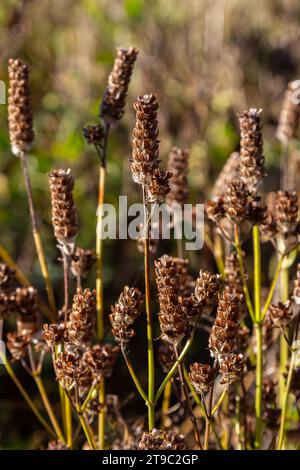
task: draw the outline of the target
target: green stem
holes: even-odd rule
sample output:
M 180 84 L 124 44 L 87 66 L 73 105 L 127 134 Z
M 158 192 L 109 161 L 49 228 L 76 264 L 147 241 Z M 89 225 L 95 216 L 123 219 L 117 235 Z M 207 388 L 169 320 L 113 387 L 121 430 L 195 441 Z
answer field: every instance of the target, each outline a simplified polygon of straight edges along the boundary
M 274 277 L 269 291 L 268 296 L 262 311 L 261 315 L 261 319 L 263 320 L 268 310 L 273 297 L 273 296 L 277 282 L 281 269 L 284 260 L 284 256 L 281 256 L 277 264 L 277 265 Z
M 22 385 L 15 374 L 9 362 L 4 356 L 4 355 L 0 353 L 1 360 L 5 367 L 9 375 L 19 390 L 25 400 L 35 415 L 36 417 L 47 431 L 52 437 L 56 438 L 56 434 L 54 432 L 42 416 L 38 410 L 36 406 L 30 398 Z
M 249 313 L 253 322 L 255 322 L 255 315 L 251 299 L 246 280 L 244 269 L 244 265 L 243 261 L 242 250 L 239 235 L 238 227 L 236 224 L 234 227 L 234 233 L 235 245 L 239 262 L 240 269 L 243 285 L 243 289 Z
M 141 385 L 139 380 L 136 375 L 131 363 L 131 362 L 122 347 L 122 353 L 128 369 L 132 378 L 133 381 L 139 393 L 146 403 L 148 407 L 148 398 Z
M 296 355 L 293 351 L 291 358 L 287 380 L 283 399 L 283 402 L 281 418 L 279 433 L 277 450 L 281 450 L 283 445 L 284 440 L 285 428 L 287 414 L 289 394 L 291 386 L 294 368 L 295 366 Z
M 261 322 L 261 256 L 260 243 L 259 228 L 256 224 L 253 228 L 253 241 L 254 263 L 254 298 L 255 318 L 257 323 Z
M 92 450 L 97 450 L 95 440 L 91 430 L 85 420 L 82 414 L 80 413 L 78 413 L 79 420 L 85 435 L 87 439 L 88 443 Z
M 55 416 L 54 412 L 51 405 L 41 377 L 38 375 L 33 375 L 33 377 L 35 381 L 39 391 L 46 410 L 53 427 L 59 439 L 62 443 L 65 443 L 65 439 L 63 435 L 62 431 Z
M 66 393 L 64 402 L 65 406 L 65 418 L 66 426 L 67 444 L 70 449 L 71 449 L 73 445 L 73 440 L 72 436 L 73 434 L 72 415 L 72 406 L 69 398 Z
M 263 368 L 263 351 L 262 324 L 255 324 L 256 346 L 257 350 L 256 357 L 256 372 L 255 395 L 255 414 L 256 418 L 255 441 L 255 448 L 260 449 L 262 440 L 262 390 Z
M 161 429 L 164 430 L 166 423 L 166 418 L 168 411 L 170 407 L 171 398 L 172 388 L 172 381 L 170 380 L 166 385 L 165 390 L 164 388 L 164 393 L 161 411 Z

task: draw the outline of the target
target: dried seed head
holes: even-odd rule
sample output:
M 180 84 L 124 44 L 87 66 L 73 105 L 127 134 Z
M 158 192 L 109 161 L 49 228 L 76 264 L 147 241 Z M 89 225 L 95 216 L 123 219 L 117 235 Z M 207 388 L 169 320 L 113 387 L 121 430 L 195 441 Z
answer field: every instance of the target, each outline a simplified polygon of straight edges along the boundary
M 206 364 L 195 363 L 190 366 L 190 371 L 189 376 L 192 384 L 197 394 L 207 393 L 213 385 L 215 377 L 215 371 L 210 365 Z
M 16 308 L 18 314 L 17 321 L 17 329 L 19 334 L 23 335 L 29 335 L 35 332 L 38 328 L 37 321 L 37 304 L 38 306 L 37 291 L 33 286 L 27 287 L 17 288 L 15 292 L 14 297 Z
M 140 315 L 143 302 L 143 296 L 139 290 L 135 288 L 130 288 L 126 285 L 118 300 L 111 310 L 112 312 L 109 318 L 112 326 L 112 332 L 117 342 L 124 344 L 128 343 L 135 333 L 131 326 L 138 317 Z
M 233 223 L 239 224 L 248 217 L 249 213 L 249 209 L 251 201 L 250 192 L 246 184 L 242 180 L 236 179 L 231 182 L 228 186 L 225 192 L 224 197 L 224 206 L 225 216 Z
M 297 230 L 298 226 L 298 199 L 296 191 L 278 191 L 276 194 L 275 205 L 275 209 L 274 218 L 276 222 L 276 227 L 278 232 L 284 235 L 293 234 Z
M 19 156 L 21 152 L 28 152 L 31 148 L 34 141 L 33 121 L 29 83 L 29 68 L 19 59 L 9 59 L 8 66 L 9 83 L 8 96 L 8 113 L 9 129 L 12 152 L 14 155 Z
M 293 299 L 297 306 L 300 306 L 300 262 L 297 266 L 296 276 L 294 282 Z
M 85 249 L 78 247 L 76 247 L 75 251 L 72 256 L 71 266 L 71 270 L 74 276 L 85 277 L 92 269 L 96 259 L 94 250 L 89 249 Z
M 90 145 L 102 146 L 105 133 L 103 126 L 100 124 L 96 124 L 98 125 L 87 125 L 87 126 L 83 128 L 83 135 L 87 143 Z
M 70 169 L 65 170 L 61 169 L 51 170 L 49 174 L 49 181 L 51 193 L 52 213 L 52 221 L 54 229 L 54 233 L 56 238 L 68 255 L 72 253 L 74 248 L 74 241 L 78 231 L 78 224 L 77 213 L 73 197 L 74 180 Z
M 173 258 L 173 259 L 177 266 L 179 278 L 180 286 L 180 291 L 181 295 L 185 297 L 189 296 L 193 293 L 195 288 L 195 283 L 196 285 L 194 278 L 188 272 L 189 261 L 188 259 L 178 258 Z
M 181 149 L 174 146 L 169 154 L 168 161 L 168 169 L 172 176 L 169 183 L 170 187 L 170 191 L 168 195 L 167 200 L 168 204 L 171 205 L 175 202 L 182 206 L 187 203 L 188 197 L 188 163 L 189 151 L 186 149 Z
M 240 164 L 239 171 L 240 169 L 240 177 L 242 180 L 248 187 L 251 193 L 256 191 L 258 185 L 265 176 L 265 172 L 263 152 L 262 127 L 261 119 L 263 110 L 251 109 L 249 111 L 245 111 L 239 115 L 239 119 L 241 135 Z
M 221 219 L 225 216 L 224 199 L 225 198 L 221 197 L 216 200 L 208 200 L 205 206 L 205 210 L 208 218 L 213 222 L 217 224 L 219 223 Z
M 138 448 L 141 450 L 185 450 L 186 446 L 184 442 L 184 436 L 178 434 L 173 431 L 166 432 L 157 429 L 153 429 L 150 433 L 143 433 L 142 439 L 140 440 Z
M 161 203 L 164 201 L 165 197 L 169 192 L 170 189 L 169 184 L 169 180 L 173 173 L 163 171 L 159 169 L 155 169 L 152 174 L 147 185 L 147 202 L 154 203 Z
M 220 373 L 222 374 L 222 378 L 221 383 L 224 384 L 229 384 L 233 383 L 237 380 L 242 377 L 245 367 L 245 357 L 242 353 L 238 354 L 232 353 L 222 357 L 220 364 Z
M 89 368 L 83 362 L 80 357 L 77 353 L 61 352 L 57 354 L 55 361 L 55 369 L 57 380 L 59 380 L 63 387 L 71 387 L 74 383 L 79 386 L 83 385 L 87 385 L 88 383 L 92 384 L 92 374 Z
M 292 319 L 293 313 L 291 307 L 291 302 L 289 299 L 284 305 L 282 302 L 278 302 L 278 304 L 271 304 L 269 311 L 270 317 L 274 327 L 283 328 L 284 328 L 289 325 Z
M 113 371 L 117 355 L 119 351 L 119 347 L 106 344 L 101 345 L 96 345 L 86 351 L 83 355 L 82 361 L 90 370 L 92 374 L 94 380 L 98 382 L 102 377 L 110 377 Z
M 67 336 L 67 328 L 65 323 L 55 324 L 57 323 L 53 324 L 44 324 L 43 327 L 43 337 L 47 344 L 49 348 L 53 349 L 55 345 L 62 343 L 68 339 Z
M 27 357 L 26 356 L 28 352 L 28 348 L 27 348 L 30 342 L 30 335 L 24 335 L 22 334 L 17 331 L 13 332 L 11 332 L 7 334 L 7 344 L 6 342 L 7 347 L 11 354 L 13 359 L 13 361 L 18 361 L 25 357 Z
M 72 307 L 69 318 L 69 322 L 67 323 L 68 335 L 69 340 L 76 345 L 81 347 L 91 339 L 95 322 L 96 312 L 96 299 L 95 292 L 88 289 L 83 290 L 78 287 L 77 293 L 74 297 Z
M 224 188 L 227 187 L 230 182 L 238 177 L 239 173 L 240 156 L 238 152 L 233 152 L 228 158 L 215 183 L 213 187 L 211 195 L 213 200 L 216 200 L 221 197 L 224 193 Z
M 111 72 L 108 79 L 108 84 L 103 96 L 100 111 L 100 117 L 110 124 L 120 120 L 124 113 L 124 110 L 126 98 L 130 80 L 135 62 L 138 54 L 138 49 L 133 47 L 127 48 L 121 48 L 117 48 L 117 55 Z
M 286 144 L 289 140 L 297 138 L 297 133 L 299 124 L 300 112 L 300 107 L 298 101 L 294 102 L 293 97 L 297 90 L 298 86 L 297 81 L 289 83 L 286 91 L 284 96 L 284 100 L 282 108 L 279 119 L 279 122 L 277 130 L 277 138 L 283 143 L 281 144 Z
M 178 266 L 175 258 L 165 255 L 155 262 L 156 282 L 157 284 L 160 309 L 159 316 L 160 327 L 163 335 L 163 339 L 172 343 L 177 343 L 182 339 L 186 332 L 188 324 L 187 319 L 183 313 L 179 298 L 180 290 L 180 276 Z
M 200 304 L 202 308 L 204 313 L 210 313 L 215 306 L 217 302 L 219 292 L 221 284 L 221 276 L 217 274 L 213 274 L 207 271 L 200 270 L 199 275 L 196 281 L 195 290 L 194 294 L 196 298 Z
M 7 317 L 16 310 L 15 298 L 14 294 L 7 294 L 4 292 L 0 292 L 0 319 L 3 319 Z
M 227 285 L 219 297 L 219 302 L 216 319 L 211 331 L 209 339 L 209 347 L 211 352 L 214 357 L 218 358 L 219 362 L 221 361 L 223 356 L 231 353 L 235 350 L 237 337 L 238 337 L 240 312 L 243 299 L 243 295 Z
M 158 158 L 159 154 L 158 127 L 157 114 L 158 104 L 155 95 L 151 94 L 138 97 L 137 101 L 135 102 L 134 107 L 136 114 L 135 126 L 133 134 L 132 147 L 132 154 L 131 167 L 133 179 L 136 183 L 146 185 L 150 180 L 154 170 L 158 168 L 159 162 Z
M 14 279 L 15 270 L 14 272 L 8 265 L 4 263 L 0 263 L 0 292 L 3 293 L 8 293 L 11 289 Z
M 185 450 L 188 448 L 187 447 L 184 440 L 184 436 L 183 434 L 179 434 L 173 431 L 167 431 L 169 432 L 165 432 L 164 442 L 163 443 L 162 450 Z
M 164 343 L 159 346 L 158 357 L 159 357 L 159 361 L 163 369 L 166 374 L 170 370 L 176 361 L 176 357 L 175 353 L 174 348 L 173 346 L 167 343 Z

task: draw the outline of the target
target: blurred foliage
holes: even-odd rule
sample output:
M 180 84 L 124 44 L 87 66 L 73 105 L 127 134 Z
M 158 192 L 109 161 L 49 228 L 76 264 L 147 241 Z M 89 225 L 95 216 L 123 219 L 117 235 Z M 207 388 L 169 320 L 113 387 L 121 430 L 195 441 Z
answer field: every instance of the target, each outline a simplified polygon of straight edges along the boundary
M 21 57 L 30 65 L 36 139 L 36 143 L 28 159 L 36 204 L 42 225 L 43 236 L 59 303 L 61 299 L 61 271 L 51 227 L 47 173 L 54 165 L 70 166 L 76 178 L 75 194 L 80 220 L 79 246 L 90 247 L 94 246 L 98 174 L 96 154 L 84 142 L 81 129 L 85 124 L 97 122 L 98 107 L 114 58 L 116 46 L 136 45 L 140 52 L 128 95 L 126 113 L 117 129 L 112 130 L 110 139 L 106 201 L 117 205 L 119 193 L 126 194 L 138 201 L 139 194 L 131 179 L 129 168 L 130 142 L 134 116 L 132 104 L 137 95 L 152 92 L 157 93 L 160 104 L 159 120 L 160 124 L 161 156 L 164 161 L 172 145 L 191 147 L 191 201 L 202 200 L 209 193 L 210 183 L 228 156 L 239 144 L 236 113 L 249 106 L 264 108 L 265 151 L 267 162 L 274 167 L 278 159 L 279 149 L 274 136 L 283 93 L 288 81 L 298 77 L 300 58 L 299 28 L 300 6 L 297 0 L 248 1 L 242 0 L 151 0 L 2 0 L 0 7 L 0 79 L 7 81 L 7 61 L 9 57 Z M 30 232 L 25 191 L 18 160 L 10 154 L 6 106 L 0 106 L 0 241 L 43 293 L 43 288 Z M 105 243 L 105 291 L 107 310 L 125 284 L 134 282 L 141 271 L 142 260 L 133 242 L 109 241 Z M 40 439 L 33 432 L 35 422 L 29 430 L 25 420 L 28 415 L 26 407 L 20 412 L 4 402 L 8 395 L 19 405 L 19 396 L 8 380 L 1 375 L 1 416 L 0 445 L 13 446 L 19 437 L 19 448 Z M 205 250 L 200 255 L 192 254 L 193 270 L 212 262 Z M 5 432 L 12 416 L 18 423 Z M 129 380 L 121 366 L 117 373 Z M 93 286 L 92 274 L 86 284 Z M 112 391 L 118 388 L 112 379 Z M 171 249 L 163 244 L 162 251 Z M 4 397 L 2 383 L 6 389 Z

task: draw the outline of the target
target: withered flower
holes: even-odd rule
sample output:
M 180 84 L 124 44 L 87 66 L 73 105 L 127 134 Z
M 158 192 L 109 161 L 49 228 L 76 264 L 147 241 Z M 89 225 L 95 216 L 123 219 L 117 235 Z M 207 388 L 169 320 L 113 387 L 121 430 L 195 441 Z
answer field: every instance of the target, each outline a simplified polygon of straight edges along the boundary
M 63 342 L 68 339 L 67 336 L 67 327 L 65 323 L 56 323 L 52 324 L 44 324 L 43 327 L 43 337 L 47 344 L 49 348 L 53 349 L 55 345 L 56 345 Z
M 83 135 L 88 144 L 97 146 L 101 147 L 103 144 L 104 134 L 105 134 L 103 126 L 100 124 L 96 124 L 98 125 L 87 125 L 87 126 L 83 128 Z
M 220 372 L 222 375 L 221 383 L 230 385 L 229 384 L 233 383 L 237 380 L 242 377 L 245 367 L 245 356 L 242 354 L 231 353 L 222 357 L 220 364 Z
M 94 250 L 81 248 L 77 246 L 72 256 L 71 266 L 71 270 L 74 276 L 78 276 L 83 277 L 87 275 L 91 270 L 96 260 L 95 254 Z
M 163 343 L 159 346 L 158 355 L 159 361 L 161 366 L 162 366 L 164 372 L 168 373 L 176 361 L 176 357 L 175 353 L 174 348 L 171 344 L 167 343 Z
M 194 294 L 202 308 L 203 312 L 210 313 L 212 309 L 216 306 L 219 292 L 221 284 L 221 276 L 217 274 L 210 273 L 201 269 L 198 277 L 196 281 L 195 289 Z
M 290 324 L 292 319 L 293 313 L 291 307 L 291 302 L 289 299 L 286 303 L 278 302 L 278 304 L 271 304 L 269 310 L 270 317 L 274 327 L 283 328 L 284 328 Z
M 7 334 L 7 344 L 6 342 L 7 347 L 11 354 L 13 359 L 13 361 L 18 361 L 25 357 L 27 357 L 26 356 L 28 352 L 28 346 L 30 342 L 30 335 L 22 334 L 17 331 L 13 332 L 11 332 Z
M 189 376 L 192 384 L 197 394 L 204 394 L 208 392 L 212 386 L 214 382 L 215 378 L 215 371 L 211 366 L 207 364 L 193 363 L 190 367 L 190 371 Z
M 96 299 L 95 292 L 88 289 L 83 290 L 78 288 L 76 294 L 73 299 L 72 307 L 67 325 L 68 335 L 69 340 L 76 345 L 81 347 L 87 343 L 91 338 L 95 322 L 96 312 Z
M 87 385 L 87 383 L 92 384 L 92 374 L 90 368 L 82 361 L 80 356 L 75 352 L 74 353 L 68 352 L 59 352 L 55 359 L 55 369 L 57 380 L 59 380 L 63 387 L 69 387 L 75 383 L 77 385 Z
M 113 371 L 113 369 L 119 349 L 117 346 L 113 346 L 108 344 L 102 345 L 96 345 L 90 348 L 84 352 L 82 359 L 83 363 L 89 368 L 95 381 L 99 381 L 103 377 L 110 377 Z
M 143 296 L 137 288 L 130 288 L 126 285 L 118 300 L 115 305 L 111 309 L 111 314 L 109 318 L 112 326 L 112 332 L 117 342 L 122 345 L 128 343 L 135 333 L 131 326 L 141 313 L 143 301 Z
M 125 103 L 128 89 L 133 69 L 138 53 L 138 49 L 133 47 L 125 48 L 119 47 L 117 50 L 117 55 L 111 72 L 108 78 L 108 84 L 104 94 L 100 109 L 100 117 L 109 124 L 115 123 L 116 121 L 120 120 L 124 113 Z

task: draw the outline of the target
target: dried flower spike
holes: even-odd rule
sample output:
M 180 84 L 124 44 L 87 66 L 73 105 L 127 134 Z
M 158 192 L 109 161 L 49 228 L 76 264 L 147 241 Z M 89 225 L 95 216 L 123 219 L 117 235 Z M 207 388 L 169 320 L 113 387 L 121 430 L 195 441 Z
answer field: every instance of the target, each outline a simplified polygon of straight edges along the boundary
M 34 141 L 33 121 L 29 83 L 29 68 L 19 59 L 9 59 L 8 66 L 9 83 L 8 96 L 8 115 L 9 129 L 12 152 L 14 155 L 19 156 L 21 152 L 28 152 L 31 148 Z
M 90 340 L 94 328 L 96 312 L 96 301 L 95 292 L 88 289 L 83 290 L 78 287 L 77 293 L 74 297 L 71 312 L 69 318 L 69 322 L 67 323 L 68 335 L 69 340 L 76 345 L 82 346 Z
M 237 380 L 242 377 L 245 367 L 245 357 L 242 353 L 238 354 L 232 353 L 228 355 L 225 355 L 222 359 L 220 363 L 220 373 L 222 374 L 222 378 L 221 383 L 230 385 L 229 384 L 233 383 Z
M 169 182 L 170 187 L 170 191 L 167 197 L 167 201 L 169 205 L 171 205 L 176 202 L 182 206 L 187 203 L 188 197 L 188 165 L 189 149 L 181 149 L 177 147 L 173 147 L 169 154 L 168 161 L 168 169 L 172 176 Z
M 31 287 L 20 287 L 16 289 L 14 296 L 17 314 L 17 330 L 19 334 L 23 335 L 30 335 L 36 331 L 38 326 L 37 323 L 37 307 L 38 303 L 37 292 L 34 287 L 30 286 Z
M 81 248 L 80 247 L 76 247 L 75 251 L 72 256 L 71 266 L 71 270 L 74 276 L 85 277 L 92 269 L 96 259 L 94 250 Z
M 199 275 L 196 281 L 195 290 L 194 294 L 196 298 L 200 304 L 204 313 L 211 313 L 212 310 L 217 303 L 218 296 L 221 284 L 221 275 L 209 273 L 208 271 L 200 270 Z
M 271 320 L 274 326 L 280 328 L 284 328 L 289 325 L 292 319 L 293 313 L 291 307 L 291 302 L 289 299 L 284 305 L 282 302 L 278 302 L 278 304 L 271 304 L 269 311 Z
M 240 164 L 240 177 L 242 180 L 248 187 L 251 193 L 256 191 L 258 185 L 265 176 L 265 171 L 264 164 L 265 160 L 263 154 L 262 124 L 261 122 L 262 110 L 253 109 L 249 109 L 249 111 L 245 111 L 239 115 L 239 119 L 241 135 Z
M 296 80 L 295 82 L 289 82 L 286 92 L 285 91 L 284 100 L 282 108 L 280 115 L 279 122 L 277 130 L 277 137 L 281 142 L 282 144 L 286 144 L 292 139 L 297 138 L 297 133 L 299 125 L 300 111 L 300 107 L 296 96 L 296 101 L 292 100 L 298 88 L 298 84 Z
M 138 317 L 140 315 L 143 302 L 143 296 L 139 290 L 135 288 L 130 288 L 126 285 L 118 300 L 111 310 L 112 312 L 109 318 L 112 326 L 112 332 L 117 342 L 122 345 L 128 343 L 135 333 L 131 326 Z
M 241 179 L 236 179 L 231 182 L 226 189 L 224 196 L 224 201 L 223 208 L 224 206 L 225 215 L 233 224 L 238 224 L 248 217 L 251 199 L 249 190 L 247 185 Z
M 296 230 L 298 226 L 298 197 L 296 191 L 277 191 L 275 198 L 275 209 L 274 218 L 276 223 L 276 227 L 278 232 L 284 235 L 293 234 Z
M 94 382 L 98 382 L 103 377 L 110 377 L 113 371 L 113 369 L 119 349 L 117 346 L 113 346 L 108 344 L 102 345 L 96 345 L 86 351 L 83 355 L 82 360 L 84 364 L 88 367 L 92 374 Z
M 212 386 L 215 378 L 215 371 L 211 366 L 207 364 L 193 363 L 190 367 L 190 371 L 189 376 L 192 384 L 197 394 L 203 394 L 208 392 Z
M 117 48 L 117 55 L 111 72 L 108 79 L 108 84 L 103 97 L 100 110 L 100 117 L 104 119 L 109 124 L 113 123 L 121 119 L 124 113 L 125 102 L 129 84 L 133 69 L 138 53 L 138 49 L 132 47 L 128 48 Z
M 74 178 L 73 177 L 70 169 L 65 170 L 61 169 L 54 169 L 49 174 L 49 180 L 51 193 L 52 213 L 52 221 L 54 229 L 54 233 L 56 238 L 63 248 L 65 252 L 69 255 L 73 252 L 75 239 L 78 229 L 77 213 L 73 197 Z
M 43 327 L 43 337 L 47 344 L 49 348 L 53 349 L 55 345 L 62 343 L 68 339 L 67 336 L 67 328 L 65 323 L 55 324 L 57 323 L 53 324 L 44 324 Z
M 87 126 L 83 128 L 83 135 L 88 144 L 91 145 L 102 146 L 105 133 L 103 126 L 100 124 L 96 124 L 98 125 L 87 125 Z

